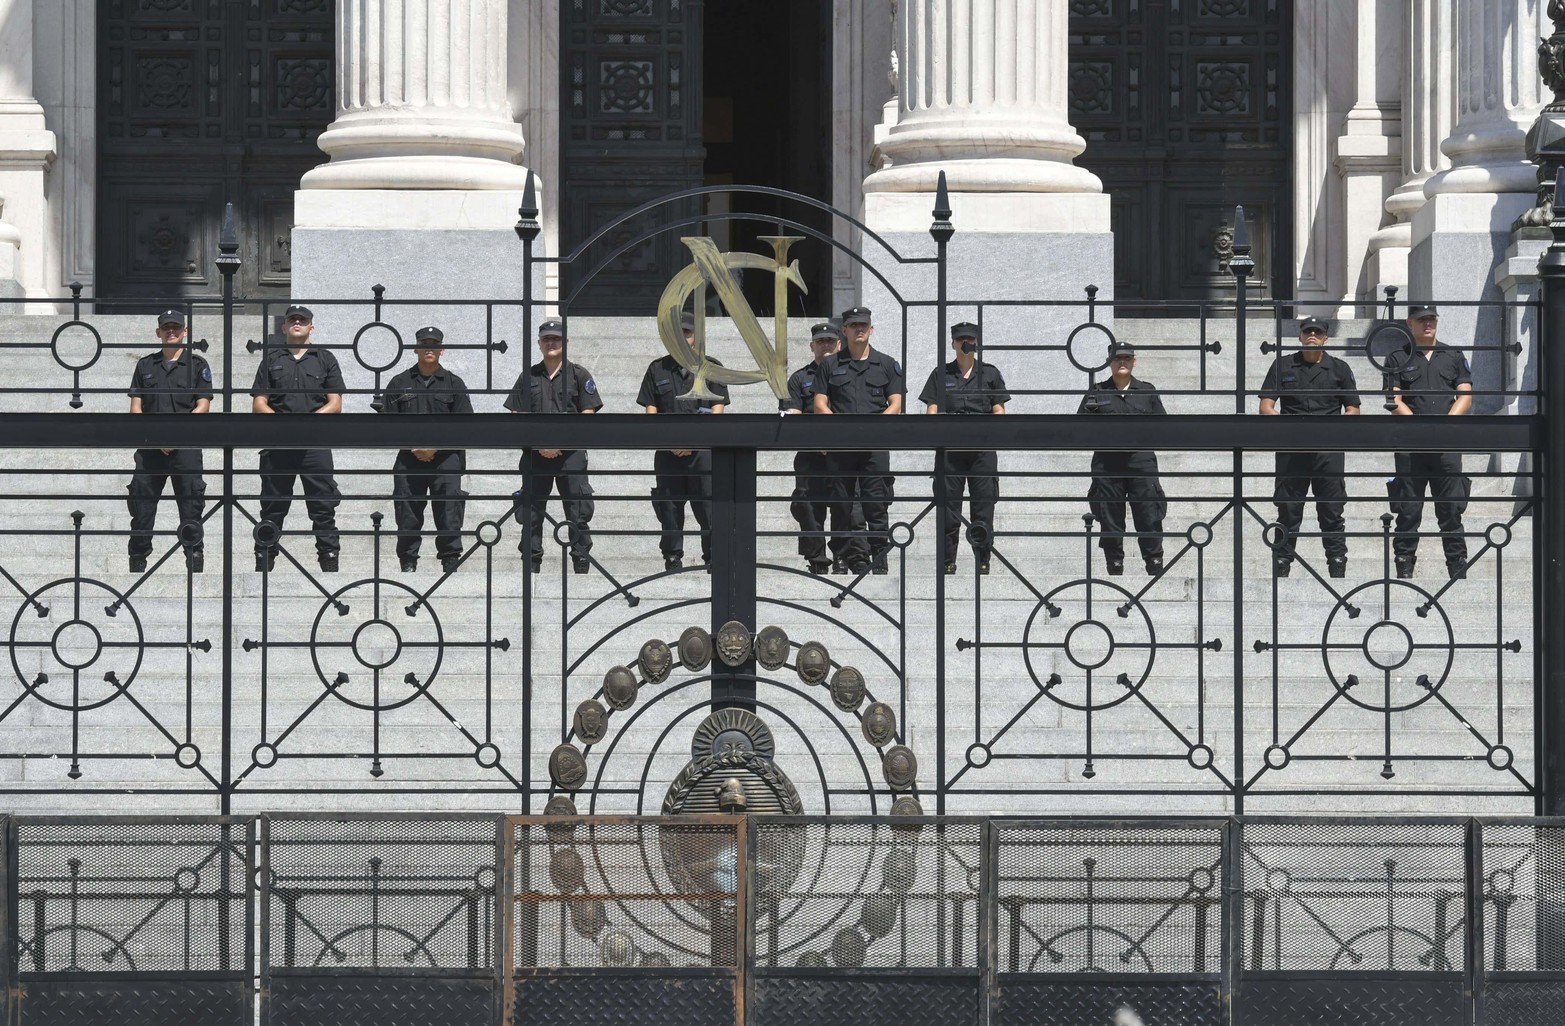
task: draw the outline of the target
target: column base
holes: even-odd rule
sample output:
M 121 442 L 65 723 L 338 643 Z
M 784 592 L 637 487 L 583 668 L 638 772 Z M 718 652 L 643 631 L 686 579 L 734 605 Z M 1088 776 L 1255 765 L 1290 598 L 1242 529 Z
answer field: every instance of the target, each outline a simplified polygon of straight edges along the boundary
M 951 197 L 957 231 L 948 247 L 948 325 L 964 320 L 980 322 L 985 346 L 1063 345 L 1073 330 L 1087 319 L 1085 286 L 1098 286 L 1098 322 L 1112 326 L 1114 238 L 1109 226 L 1109 197 L 1102 194 L 1041 194 L 989 195 L 962 194 Z M 904 360 L 908 388 L 907 411 L 920 414 L 924 408 L 917 398 L 933 366 L 951 359 L 949 335 L 936 339 L 936 311 L 926 306 L 908 309 L 905 351 L 900 302 L 873 275 L 865 274 L 862 303 L 876 312 L 875 346 Z M 904 256 L 933 255 L 936 246 L 928 233 L 933 195 L 875 194 L 866 197 L 866 223 Z M 1090 376 L 1061 351 L 996 349 L 984 358 L 999 367 L 1012 389 L 1063 388 L 1085 390 Z M 873 240 L 865 239 L 864 256 L 907 301 L 933 300 L 937 295 L 935 268 L 930 265 L 906 266 L 895 263 Z M 1009 408 L 1016 413 L 1074 413 L 1077 397 L 1016 396 Z M 1101 331 L 1085 331 L 1072 346 L 1077 358 L 1101 364 L 1108 338 Z M 1068 301 L 1069 306 L 994 306 L 978 311 L 975 300 Z M 1009 209 L 1012 230 L 995 230 L 1002 209 Z
M 337 352 L 349 390 L 375 388 L 412 363 L 414 335 L 419 326 L 440 326 L 449 345 L 477 345 L 486 341 L 486 312 L 484 306 L 454 306 L 448 300 L 522 300 L 522 244 L 514 232 L 521 192 L 397 192 L 386 190 L 302 190 L 295 193 L 296 224 L 292 232 L 292 296 L 307 305 L 314 301 L 318 341 L 349 345 L 358 331 L 374 318 L 372 286 L 386 287 L 382 319 L 401 334 L 401 351 L 390 334 L 379 328 L 365 333 L 357 352 Z M 463 378 L 471 389 L 510 387 L 520 352 L 524 359 L 532 340 L 525 333 L 520 305 L 495 307 L 492 339 L 508 342 L 507 355 L 494 357 L 495 378 L 488 379 L 490 363 L 483 349 L 447 349 L 443 362 Z M 345 410 L 368 411 L 370 395 L 348 395 Z M 542 298 L 543 269 L 534 268 L 534 296 Z M 349 305 L 324 306 L 321 300 L 363 300 Z M 533 254 L 544 255 L 542 233 Z M 376 380 L 372 367 L 389 363 Z
M 1414 218 L 1409 292 L 1398 299 L 1441 302 L 1500 301 L 1504 296 L 1494 277 L 1513 240 L 1512 223 L 1535 202 L 1532 193 L 1466 194 L 1444 193 L 1433 196 Z M 1503 309 L 1447 306 L 1441 310 L 1440 338 L 1451 345 L 1472 345 L 1475 339 L 1490 342 L 1503 337 L 1505 319 Z M 1487 350 L 1470 354 L 1475 390 L 1500 389 L 1513 373 L 1510 354 Z M 1501 413 L 1506 400 L 1496 396 L 1475 396 L 1473 414 Z
M 11 247 L 7 267 L 0 275 L 0 292 L 38 298 L 56 296 L 58 291 L 50 286 L 44 263 L 49 222 L 46 198 L 47 174 L 57 155 L 55 134 L 43 128 L 43 117 L 15 113 L 0 117 L 0 195 L 5 200 L 0 218 L 17 236 L 13 243 L 0 238 L 0 246 Z

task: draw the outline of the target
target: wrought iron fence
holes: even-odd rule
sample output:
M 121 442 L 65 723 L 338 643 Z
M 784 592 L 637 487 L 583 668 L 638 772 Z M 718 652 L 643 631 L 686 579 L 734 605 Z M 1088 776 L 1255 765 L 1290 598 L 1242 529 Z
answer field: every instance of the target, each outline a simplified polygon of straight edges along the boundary
M 893 1016 L 910 1024 L 1055 1022 L 1236 1024 L 1344 1022 L 1522 1024 L 1546 1022 L 1564 981 L 1558 820 L 1278 818 L 1031 820 L 918 817 L 586 817 L 280 814 L 251 819 L 13 818 L 7 828 L 5 968 L 12 1021 L 39 1023 L 97 1021 L 223 1024 L 415 1021 L 471 1024 L 661 1022 L 786 1024 Z

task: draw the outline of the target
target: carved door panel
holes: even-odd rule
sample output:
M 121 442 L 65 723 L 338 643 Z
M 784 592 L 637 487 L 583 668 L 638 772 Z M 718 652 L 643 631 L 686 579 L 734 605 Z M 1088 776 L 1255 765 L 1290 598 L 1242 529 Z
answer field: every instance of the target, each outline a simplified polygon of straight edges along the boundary
M 1088 142 L 1079 163 L 1098 175 L 1111 195 L 1116 243 L 1116 293 L 1120 298 L 1201 299 L 1233 294 L 1223 243 L 1230 241 L 1235 205 L 1244 204 L 1257 266 L 1255 288 L 1283 298 L 1292 294 L 1291 219 L 1291 0 L 1071 0 L 1070 101 L 1072 123 Z
M 702 0 L 562 0 L 560 204 L 563 252 L 567 254 L 618 216 L 648 201 L 703 184 L 701 76 Z M 629 249 L 589 280 L 590 268 L 639 236 L 655 222 L 646 218 L 621 226 L 564 271 L 564 294 L 584 283 L 568 314 L 652 314 L 669 276 L 685 263 L 678 231 L 663 233 Z M 664 223 L 675 215 L 664 207 L 655 219 Z M 702 212 L 697 203 L 679 212 L 688 216 Z
M 99 296 L 152 299 L 216 293 L 221 282 L 213 263 L 224 203 L 235 202 L 245 247 L 238 288 L 243 295 L 286 295 L 289 283 L 288 232 L 292 222 L 292 194 L 304 172 L 324 161 L 315 141 L 334 115 L 332 0 L 105 0 L 99 11 L 99 164 L 96 290 Z

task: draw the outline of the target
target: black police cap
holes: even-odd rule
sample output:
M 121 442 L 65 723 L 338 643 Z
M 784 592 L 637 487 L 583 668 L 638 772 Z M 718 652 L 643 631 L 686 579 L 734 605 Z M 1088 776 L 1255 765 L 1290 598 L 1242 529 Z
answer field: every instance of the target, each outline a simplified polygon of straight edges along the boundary
M 1424 303 L 1410 305 L 1408 309 L 1408 319 L 1416 319 L 1431 316 L 1438 316 L 1438 312 L 1437 308 L 1434 304 Z
M 1128 342 L 1115 340 L 1109 347 L 1109 355 L 1111 359 L 1118 356 L 1129 356 L 1134 357 L 1136 354 L 1136 349 L 1134 345 Z
M 287 308 L 284 315 L 285 320 L 299 317 L 303 319 L 307 322 L 313 323 L 313 311 L 307 307 L 300 305 L 292 305 Z
M 542 338 L 546 336 L 557 336 L 563 338 L 565 334 L 564 322 L 557 318 L 550 318 L 545 320 L 539 325 L 538 332 L 538 337 Z
M 1299 331 L 1302 335 L 1307 330 L 1317 330 L 1324 334 L 1329 334 L 1329 329 L 1325 321 L 1318 317 L 1312 316 L 1308 316 L 1300 320 Z
M 185 318 L 182 312 L 170 309 L 161 313 L 158 318 L 158 324 L 159 328 L 170 326 L 184 326 L 186 322 Z
M 963 321 L 952 325 L 950 330 L 952 339 L 965 338 L 971 338 L 976 339 L 980 337 L 980 330 L 978 324 Z
M 829 321 L 814 324 L 811 329 L 811 341 L 828 340 L 840 341 L 842 337 L 839 329 Z
M 418 329 L 415 336 L 417 342 L 431 341 L 438 343 L 443 342 L 443 332 L 438 327 L 432 326 L 427 326 Z
M 682 314 L 681 319 L 681 324 L 682 330 L 689 332 L 694 332 L 696 325 L 696 316 L 692 313 L 687 312 Z
M 844 311 L 840 318 L 841 324 L 845 326 L 857 323 L 872 324 L 872 315 L 870 309 L 862 306 L 855 306 Z

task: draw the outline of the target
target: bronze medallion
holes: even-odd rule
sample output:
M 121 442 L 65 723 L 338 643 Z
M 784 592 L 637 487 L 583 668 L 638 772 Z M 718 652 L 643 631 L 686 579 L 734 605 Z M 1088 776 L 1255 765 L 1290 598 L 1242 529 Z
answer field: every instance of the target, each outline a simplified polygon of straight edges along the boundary
M 777 670 L 786 663 L 790 648 L 787 634 L 781 628 L 774 626 L 767 626 L 756 635 L 754 643 L 757 662 L 766 670 Z
M 623 930 L 616 929 L 609 932 L 604 938 L 599 947 L 600 956 L 604 966 L 619 968 L 633 966 L 636 960 L 637 950 L 633 939 Z
M 829 689 L 834 704 L 843 711 L 855 711 L 863 701 L 866 695 L 865 683 L 861 673 L 855 667 L 845 666 L 833 673 Z
M 875 702 L 866 707 L 861 717 L 861 730 L 866 741 L 876 748 L 882 748 L 894 741 L 896 736 L 896 720 L 894 711 L 889 704 L 882 702 Z
M 839 930 L 832 940 L 831 949 L 832 960 L 838 968 L 857 968 L 862 967 L 867 956 L 868 941 L 857 929 L 849 927 Z
M 733 752 L 748 752 L 769 760 L 775 757 L 775 741 L 769 726 L 755 714 L 743 709 L 727 708 L 711 714 L 702 721 L 693 734 L 691 749 L 691 762 L 720 759 Z
M 576 805 L 570 798 L 563 795 L 556 795 L 547 801 L 543 815 L 551 817 L 577 817 L 578 813 Z M 573 823 L 550 823 L 546 825 L 546 833 L 550 840 L 556 843 L 571 843 L 577 824 Z
M 585 868 L 583 858 L 575 847 L 558 847 L 551 853 L 549 870 L 551 883 L 562 893 L 571 893 L 582 887 L 584 882 Z
M 710 663 L 712 655 L 712 641 L 708 632 L 701 627 L 693 626 L 686 629 L 681 635 L 677 645 L 679 659 L 684 669 L 691 671 L 698 671 L 704 669 Z
M 910 795 L 904 795 L 897 798 L 893 803 L 890 814 L 895 817 L 922 817 L 924 813 L 920 802 L 914 797 Z
M 574 745 L 562 744 L 553 749 L 549 761 L 549 770 L 551 778 L 558 787 L 571 792 L 577 791 L 585 781 L 587 776 L 587 768 L 584 756 Z
M 599 701 L 588 699 L 578 706 L 573 719 L 574 730 L 578 740 L 587 745 L 595 744 L 603 740 L 607 731 L 607 711 Z
M 917 777 L 917 760 L 912 750 L 903 745 L 895 745 L 885 751 L 883 758 L 883 772 L 888 785 L 895 791 L 906 791 L 912 787 Z
M 613 709 L 622 710 L 629 708 L 635 701 L 638 692 L 639 682 L 634 672 L 627 667 L 617 666 L 610 669 L 605 675 L 603 683 L 603 694 L 608 705 Z
M 745 625 L 734 619 L 723 624 L 718 631 L 716 642 L 717 655 L 724 664 L 730 667 L 737 667 L 749 660 L 752 652 L 752 637 Z
M 916 857 L 912 848 L 894 847 L 887 853 L 883 866 L 883 885 L 887 890 L 903 894 L 912 888 L 916 875 Z M 898 799 L 899 804 L 905 799 Z
M 594 939 L 607 927 L 607 920 L 603 902 L 596 900 L 591 901 L 574 901 L 566 903 L 569 909 L 572 926 L 579 935 L 587 939 Z
M 829 654 L 825 646 L 819 642 L 812 641 L 801 644 L 796 659 L 796 669 L 801 680 L 808 685 L 814 686 L 822 683 L 830 670 L 831 663 Z
M 878 893 L 867 896 L 861 911 L 860 926 L 872 938 L 878 939 L 890 933 L 895 926 L 900 903 L 894 895 L 886 893 Z
M 643 678 L 650 683 L 662 683 L 668 678 L 673 662 L 673 656 L 667 645 L 662 640 L 654 639 L 643 644 L 638 655 L 638 664 Z

